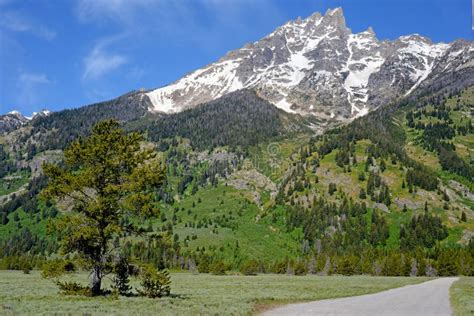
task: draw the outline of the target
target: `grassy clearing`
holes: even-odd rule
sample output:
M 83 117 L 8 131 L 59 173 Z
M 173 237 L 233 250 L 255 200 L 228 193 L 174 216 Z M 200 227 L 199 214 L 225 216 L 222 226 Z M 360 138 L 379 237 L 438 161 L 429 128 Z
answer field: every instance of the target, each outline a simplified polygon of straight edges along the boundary
M 453 310 L 454 315 L 474 315 L 474 277 L 462 277 L 452 285 L 450 289 L 450 298 Z
M 250 203 L 245 190 L 237 190 L 229 186 L 220 185 L 215 188 L 200 189 L 194 196 L 187 196 L 170 208 L 162 210 L 166 217 L 166 221 L 155 220 L 153 225 L 160 230 L 162 225 L 166 225 L 172 220 L 174 208 L 179 209 L 176 213 L 177 220 L 172 232 L 179 235 L 180 241 L 184 241 L 186 237 L 195 235 L 196 239 L 191 239 L 186 243 L 182 243 L 183 251 L 194 250 L 198 247 L 215 247 L 219 250 L 216 255 L 224 259 L 230 264 L 229 258 L 235 258 L 239 260 L 243 258 L 249 259 L 257 257 L 270 261 L 285 258 L 285 256 L 294 256 L 298 250 L 300 238 L 293 238 L 285 232 L 283 223 L 273 223 L 269 216 L 260 219 L 260 210 L 255 204 Z M 213 224 L 191 227 L 191 223 L 196 223 L 212 220 Z M 228 221 L 226 225 L 216 224 L 225 217 Z M 237 242 L 239 246 L 237 250 L 236 246 Z
M 46 236 L 47 225 L 47 221 L 43 220 L 38 222 L 36 217 L 41 216 L 41 212 L 35 215 L 27 214 L 21 208 L 16 211 L 18 215 L 19 220 L 17 221 L 14 220 L 14 213 L 11 213 L 8 215 L 9 221 L 6 225 L 1 225 L 0 232 L 0 239 L 6 238 L 12 234 L 16 232 L 20 232 L 24 228 L 28 228 L 31 232 L 40 236 Z M 21 226 L 17 226 L 19 222 Z
M 275 305 L 293 302 L 342 297 L 366 294 L 424 281 L 429 278 L 383 277 L 355 276 L 351 277 L 335 276 L 328 277 L 308 276 L 301 277 L 281 275 L 234 276 L 213 276 L 205 274 L 172 273 L 172 289 L 173 297 L 154 299 L 131 297 L 117 299 L 62 296 L 57 293 L 57 289 L 52 282 L 41 278 L 39 273 L 35 271 L 28 275 L 18 271 L 0 271 L 0 313 L 28 315 L 49 314 L 82 314 L 102 315 L 106 314 L 123 315 L 149 315 L 153 314 L 168 315 L 224 314 L 247 315 Z M 87 275 L 83 273 L 70 276 L 71 279 L 85 282 Z
M 30 176 L 30 172 L 25 170 L 22 170 L 9 175 L 4 177 L 0 179 L 0 196 L 3 196 L 16 191 L 18 190 L 27 183 Z

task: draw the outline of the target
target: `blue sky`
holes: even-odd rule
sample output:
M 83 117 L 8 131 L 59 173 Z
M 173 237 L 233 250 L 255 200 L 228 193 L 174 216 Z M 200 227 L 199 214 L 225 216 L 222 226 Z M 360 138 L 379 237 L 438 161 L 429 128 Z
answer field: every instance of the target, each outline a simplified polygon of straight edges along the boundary
M 402 35 L 417 33 L 430 37 L 434 41 L 448 42 L 459 38 L 472 39 L 471 0 L 233 0 L 0 0 L 0 115 L 15 109 L 27 114 L 43 109 L 56 110 L 80 106 L 113 98 L 134 89 L 159 87 L 172 82 L 188 72 L 215 61 L 227 52 L 259 39 L 290 19 L 309 16 L 316 11 L 324 12 L 329 8 L 342 6 L 348 27 L 354 32 L 361 32 L 371 25 L 380 39 L 392 39 Z

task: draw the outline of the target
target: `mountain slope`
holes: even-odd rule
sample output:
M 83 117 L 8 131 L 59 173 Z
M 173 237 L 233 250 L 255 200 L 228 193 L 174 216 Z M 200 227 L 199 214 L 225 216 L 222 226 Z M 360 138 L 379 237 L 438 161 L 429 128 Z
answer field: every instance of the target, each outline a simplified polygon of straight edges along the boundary
M 436 94 L 418 98 L 417 102 L 384 106 L 339 128 L 332 129 L 321 135 L 312 137 L 304 133 L 284 134 L 292 124 L 284 124 L 301 118 L 284 112 L 258 97 L 254 91 L 238 91 L 181 113 L 158 116 L 146 115 L 124 126 L 148 129 L 148 146 L 156 145 L 156 150 L 167 166 L 167 182 L 157 193 L 160 200 L 161 216 L 147 219 L 133 219 L 141 222 L 147 232 L 161 232 L 169 244 L 150 244 L 144 239 L 130 241 L 127 247 L 133 256 L 160 266 L 208 270 L 211 263 L 223 261 L 228 268 L 239 269 L 249 260 L 257 260 L 260 271 L 283 273 L 290 271 L 353 274 L 413 275 L 461 273 L 471 275 L 474 225 L 472 167 L 473 130 L 472 121 L 473 88 L 440 98 Z M 6 194 L 0 201 L 0 263 L 7 262 L 13 269 L 18 256 L 52 255 L 58 250 L 54 239 L 45 235 L 47 220 L 59 216 L 69 216 L 67 201 L 54 206 L 38 199 L 38 194 L 46 183 L 46 179 L 33 172 L 32 163 L 50 156 L 51 151 L 27 153 L 15 141 L 0 157 L 7 164 L 12 163 L 2 178 Z M 249 147 L 243 150 L 225 142 L 246 141 Z M 443 270 L 443 264 L 453 265 L 459 270 Z M 444 157 L 458 157 L 451 163 Z M 31 173 L 32 179 L 25 185 L 25 180 Z M 450 151 L 447 156 L 440 147 Z M 416 272 L 411 272 L 415 260 Z
M 156 141 L 165 138 L 171 138 L 177 136 L 190 139 L 193 148 L 202 149 L 211 149 L 217 146 L 241 146 L 245 147 L 257 145 L 258 143 L 279 137 L 286 136 L 291 133 L 310 131 L 309 127 L 304 126 L 307 121 L 298 116 L 284 112 L 258 96 L 254 91 L 240 90 L 228 94 L 211 102 L 205 103 L 191 109 L 175 114 L 161 116 L 145 127 L 151 140 Z

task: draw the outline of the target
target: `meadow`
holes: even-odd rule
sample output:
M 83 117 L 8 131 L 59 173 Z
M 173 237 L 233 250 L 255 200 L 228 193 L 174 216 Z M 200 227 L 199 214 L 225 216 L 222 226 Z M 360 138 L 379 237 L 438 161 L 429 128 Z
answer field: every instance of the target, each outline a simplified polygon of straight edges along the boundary
M 474 277 L 462 277 L 452 285 L 450 289 L 450 296 L 451 304 L 453 309 L 454 315 L 474 315 Z
M 15 315 L 61 314 L 76 315 L 158 315 L 221 314 L 250 315 L 278 305 L 289 303 L 367 294 L 428 280 L 429 278 L 351 276 L 329 276 L 325 277 L 312 275 L 302 276 L 275 275 L 269 274 L 253 276 L 242 276 L 238 275 L 216 276 L 206 274 L 172 273 L 172 296 L 159 299 L 152 299 L 140 297 L 121 297 L 117 299 L 106 297 L 90 298 L 86 297 L 64 296 L 58 293 L 56 286 L 49 280 L 43 279 L 38 271 L 32 271 L 30 275 L 19 271 L 0 271 L 0 314 Z M 88 274 L 82 273 L 68 275 L 69 279 L 86 282 Z M 133 281 L 133 286 L 138 286 L 137 282 Z

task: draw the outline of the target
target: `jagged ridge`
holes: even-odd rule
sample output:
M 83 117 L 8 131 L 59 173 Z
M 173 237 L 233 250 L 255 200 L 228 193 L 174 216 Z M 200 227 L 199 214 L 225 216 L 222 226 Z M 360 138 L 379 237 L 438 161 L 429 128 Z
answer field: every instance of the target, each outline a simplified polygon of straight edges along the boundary
M 216 62 L 189 74 L 172 84 L 146 93 L 153 105 L 149 110 L 168 113 L 178 112 L 217 98 L 230 92 L 245 88 L 255 89 L 260 96 L 286 111 L 315 115 L 322 119 L 337 121 L 347 120 L 365 114 L 382 104 L 411 94 L 425 82 L 435 83 L 437 78 L 447 73 L 457 73 L 461 67 L 464 72 L 472 73 L 473 67 L 474 47 L 471 41 L 457 41 L 450 44 L 434 44 L 428 38 L 418 35 L 403 36 L 395 40 L 378 40 L 372 28 L 354 35 L 346 25 L 341 7 L 332 10 L 328 10 L 324 16 L 317 12 L 307 18 L 290 21 L 259 41 L 246 45 L 240 49 L 232 51 Z

